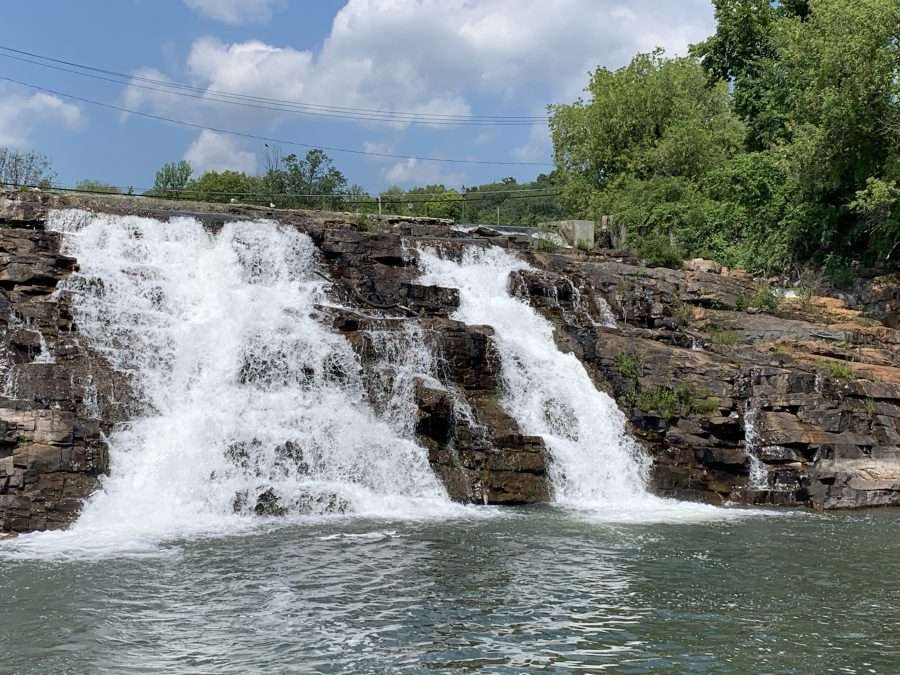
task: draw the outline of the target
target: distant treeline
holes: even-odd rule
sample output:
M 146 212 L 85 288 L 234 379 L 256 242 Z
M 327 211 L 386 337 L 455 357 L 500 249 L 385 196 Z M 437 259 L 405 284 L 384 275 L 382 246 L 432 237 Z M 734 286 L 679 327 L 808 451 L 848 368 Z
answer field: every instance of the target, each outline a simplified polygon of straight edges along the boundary
M 562 212 L 557 190 L 549 176 L 541 175 L 534 182 L 519 183 L 511 177 L 501 181 L 457 190 L 436 183 L 407 190 L 394 186 L 378 194 L 371 194 L 359 186 L 351 185 L 325 152 L 311 149 L 303 158 L 293 154 L 282 156 L 273 151 L 267 158 L 267 168 L 262 175 L 256 176 L 234 171 L 209 171 L 195 178 L 189 163 L 183 161 L 166 165 L 157 172 L 154 187 L 146 195 L 218 202 L 239 202 L 272 204 L 280 208 L 314 208 L 337 209 L 363 213 L 378 213 L 401 215 L 419 215 L 452 219 L 459 222 L 494 223 L 532 225 L 559 218 Z

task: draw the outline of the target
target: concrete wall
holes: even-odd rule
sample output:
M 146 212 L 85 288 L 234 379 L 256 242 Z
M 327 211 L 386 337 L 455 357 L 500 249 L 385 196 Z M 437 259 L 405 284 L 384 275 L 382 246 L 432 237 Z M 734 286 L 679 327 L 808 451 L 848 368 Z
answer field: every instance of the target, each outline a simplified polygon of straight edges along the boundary
M 581 220 L 565 220 L 545 224 L 549 226 L 555 227 L 568 244 L 578 248 L 592 249 L 595 244 L 595 225 L 593 221 Z

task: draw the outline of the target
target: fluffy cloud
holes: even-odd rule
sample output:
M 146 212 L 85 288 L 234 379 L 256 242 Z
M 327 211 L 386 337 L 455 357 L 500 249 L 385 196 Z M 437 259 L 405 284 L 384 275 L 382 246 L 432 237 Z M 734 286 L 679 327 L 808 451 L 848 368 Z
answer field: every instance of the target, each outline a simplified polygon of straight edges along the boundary
M 228 44 L 207 37 L 193 43 L 186 66 L 193 81 L 209 88 L 271 98 L 298 100 L 326 105 L 448 115 L 470 115 L 472 98 L 494 100 L 496 105 L 526 109 L 554 100 L 571 100 L 586 85 L 588 72 L 600 64 L 615 67 L 622 65 L 637 51 L 660 46 L 677 54 L 712 31 L 712 11 L 708 0 L 605 0 L 399 0 L 349 0 L 334 18 L 331 31 L 318 53 L 254 41 Z M 250 9 L 261 14 L 272 11 L 273 3 L 262 0 L 186 0 L 189 4 L 231 19 Z M 278 121 L 279 115 L 219 104 L 233 119 L 244 115 L 258 122 L 261 116 Z
M 662 47 L 670 53 L 685 53 L 689 44 L 711 34 L 714 24 L 710 0 L 429 0 L 348 0 L 336 15 L 321 48 L 316 51 L 268 44 L 258 40 L 230 43 L 213 38 L 198 39 L 192 45 L 180 78 L 207 90 L 207 100 L 218 90 L 272 99 L 299 101 L 331 107 L 332 114 L 352 114 L 346 108 L 442 115 L 495 114 L 534 114 L 549 102 L 568 102 L 580 95 L 592 70 L 601 65 L 613 68 L 624 65 L 636 52 Z M 294 116 L 286 112 L 175 97 L 131 87 L 125 95 L 129 106 L 143 106 L 164 114 L 214 126 L 269 133 Z M 191 6 L 230 23 L 268 16 L 285 3 L 266 0 L 184 0 Z M 548 159 L 550 147 L 545 127 L 523 132 L 518 146 L 508 151 L 509 158 L 521 161 Z M 426 165 L 403 162 L 387 168 L 382 177 L 399 183 L 415 167 L 417 183 L 425 180 Z M 491 143 L 489 135 L 500 130 L 471 129 L 471 143 Z M 389 133 L 405 128 L 405 124 L 368 121 L 361 122 Z M 398 142 L 397 135 L 371 142 Z M 144 71 L 161 80 L 157 71 Z
M 395 164 L 384 171 L 384 178 L 390 184 L 404 186 L 415 184 L 419 185 L 432 184 L 442 184 L 448 187 L 461 186 L 464 181 L 464 173 L 446 173 L 435 163 L 421 161 L 414 159 L 407 159 Z
M 234 25 L 246 23 L 265 23 L 271 20 L 273 14 L 285 8 L 287 4 L 286 0 L 184 0 L 186 5 L 191 9 L 199 12 L 212 19 Z
M 196 176 L 211 170 L 219 171 L 232 170 L 252 174 L 256 172 L 257 164 L 257 157 L 255 153 L 242 150 L 231 137 L 204 130 L 190 146 L 184 156 L 193 168 Z
M 7 87 L 0 87 L 0 146 L 19 148 L 29 145 L 31 134 L 37 126 L 49 124 L 60 126 L 67 129 L 76 129 L 81 127 L 85 120 L 79 107 L 65 102 L 58 97 L 43 93 L 26 94 L 17 92 Z

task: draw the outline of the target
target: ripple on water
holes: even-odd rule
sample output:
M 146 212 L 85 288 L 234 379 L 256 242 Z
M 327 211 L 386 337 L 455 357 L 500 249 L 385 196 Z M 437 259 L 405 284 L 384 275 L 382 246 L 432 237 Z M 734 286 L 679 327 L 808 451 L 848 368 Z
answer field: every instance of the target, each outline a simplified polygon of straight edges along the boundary
M 218 672 L 441 672 L 622 672 L 895 672 L 900 654 L 900 589 L 889 581 L 899 572 L 894 554 L 900 535 L 895 514 L 736 519 L 657 524 L 601 523 L 564 509 L 531 508 L 514 517 L 407 522 L 356 519 L 299 524 L 161 546 L 161 556 L 94 560 L 5 560 L 0 577 L 0 593 L 14 612 L 0 615 L 0 639 L 17 647 L 3 664 L 14 672 Z

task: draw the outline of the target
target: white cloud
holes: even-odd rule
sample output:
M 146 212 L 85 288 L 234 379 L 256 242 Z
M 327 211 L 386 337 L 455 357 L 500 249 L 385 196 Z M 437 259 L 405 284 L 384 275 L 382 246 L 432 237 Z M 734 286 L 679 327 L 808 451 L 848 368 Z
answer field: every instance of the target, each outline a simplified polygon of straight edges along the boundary
M 346 108 L 443 115 L 543 113 L 546 103 L 574 101 L 588 84 L 589 74 L 599 65 L 614 68 L 625 65 L 636 52 L 662 47 L 670 53 L 685 53 L 688 45 L 709 35 L 715 26 L 710 0 L 381 0 L 348 0 L 337 13 L 320 49 L 313 50 L 268 44 L 258 40 L 230 43 L 208 37 L 193 42 L 179 80 L 186 80 L 208 93 L 199 100 L 129 87 L 125 95 L 126 105 L 211 126 L 269 133 L 294 116 L 288 112 L 212 102 L 213 91 L 224 91 L 264 98 L 297 101 L 331 107 L 330 113 L 352 115 Z M 287 4 L 282 0 L 185 0 L 191 7 L 229 23 L 266 19 Z M 545 127 L 522 131 L 521 145 L 509 151 L 511 158 L 523 161 L 546 159 L 550 149 Z M 400 182 L 412 168 L 403 162 L 386 170 Z M 363 125 L 399 131 L 407 125 L 368 120 Z M 471 146 L 490 141 L 483 129 L 471 128 Z M 416 182 L 427 180 L 428 166 L 418 163 Z M 139 74 L 165 80 L 159 71 L 144 69 Z M 387 139 L 403 152 L 397 136 Z
M 254 174 L 257 168 L 257 157 L 255 153 L 242 150 L 231 137 L 204 130 L 191 145 L 183 156 L 192 166 L 196 177 L 207 171 L 216 171 L 231 170 Z
M 256 40 L 229 44 L 208 37 L 194 42 L 187 61 L 188 74 L 198 86 L 263 97 L 297 100 L 324 105 L 446 115 L 471 115 L 473 99 L 490 100 L 495 107 L 520 109 L 576 97 L 587 83 L 589 73 L 598 65 L 623 66 L 635 52 L 661 46 L 672 52 L 684 53 L 689 43 L 706 37 L 714 26 L 709 0 L 554 0 L 349 0 L 334 18 L 332 28 L 319 52 L 270 45 Z M 260 14 L 271 12 L 275 4 L 261 0 L 185 0 L 194 6 L 232 18 L 251 7 Z M 274 123 L 284 118 L 283 114 L 216 104 L 216 114 L 239 120 Z
M 433 184 L 442 184 L 448 187 L 459 186 L 464 183 L 465 176 L 461 173 L 444 173 L 439 166 L 431 162 L 426 162 L 414 159 L 407 159 L 395 164 L 384 171 L 384 178 L 389 184 L 402 186 L 414 184 L 418 185 Z
M 268 23 L 275 12 L 283 10 L 287 5 L 286 0 L 184 0 L 186 5 L 191 9 L 199 12 L 209 18 L 233 25 L 248 23 Z
M 383 142 L 367 141 L 363 143 L 363 151 L 368 153 L 384 155 L 385 154 L 390 154 L 394 153 L 394 149 L 392 145 Z
M 60 126 L 66 129 L 78 129 L 85 123 L 85 119 L 79 107 L 65 102 L 58 97 L 43 93 L 25 94 L 12 91 L 7 87 L 0 87 L 0 146 L 20 148 L 30 145 L 32 131 L 40 125 L 51 125 Z

